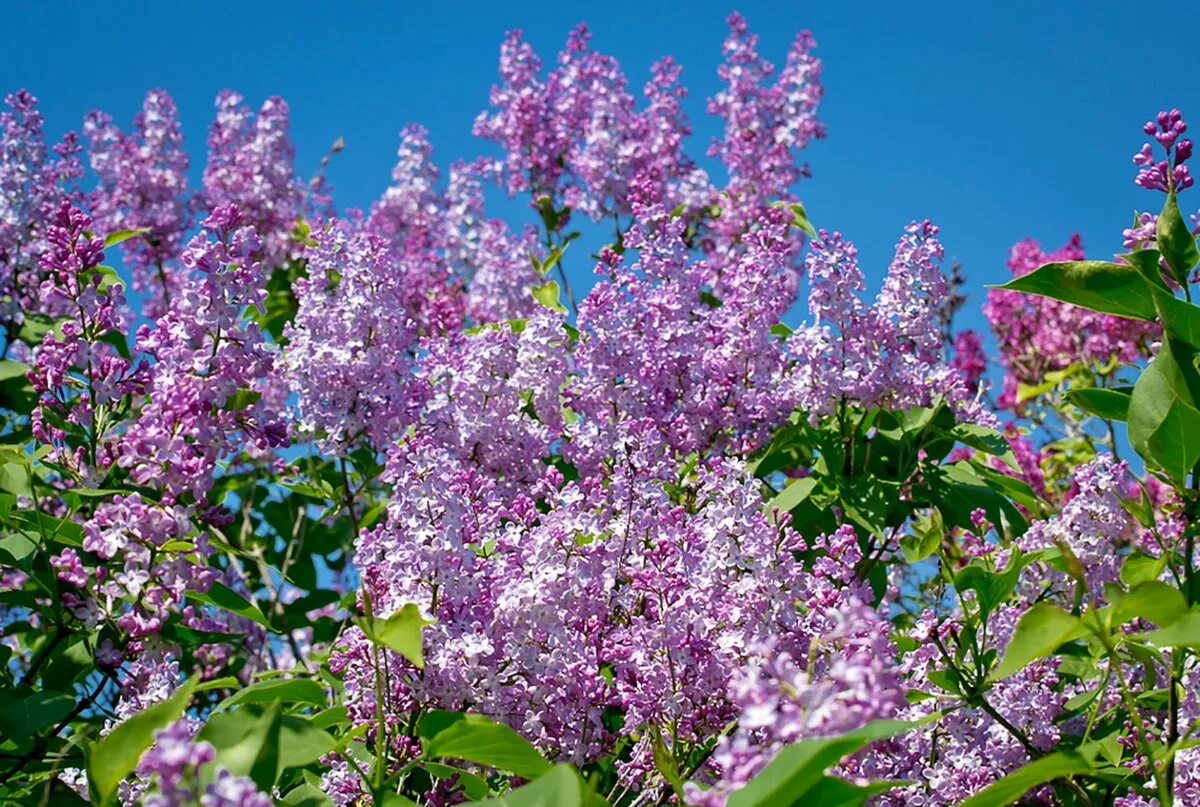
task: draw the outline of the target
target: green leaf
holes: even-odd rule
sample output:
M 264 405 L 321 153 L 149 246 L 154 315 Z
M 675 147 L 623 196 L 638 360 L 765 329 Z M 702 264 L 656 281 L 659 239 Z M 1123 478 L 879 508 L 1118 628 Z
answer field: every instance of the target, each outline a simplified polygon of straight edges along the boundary
M 1092 387 L 1069 390 L 1066 395 L 1067 400 L 1082 409 L 1089 414 L 1105 420 L 1123 422 L 1127 419 L 1131 396 L 1131 389 L 1108 389 Z
M 1024 292 L 1062 301 L 1088 309 L 1117 316 L 1147 321 L 1156 321 L 1157 312 L 1150 286 L 1139 270 L 1132 265 L 1093 261 L 1049 263 L 996 288 L 1008 291 Z
M 71 693 L 47 690 L 31 692 L 5 688 L 0 691 L 0 735 L 10 740 L 23 740 L 33 735 L 41 728 L 57 723 L 69 715 L 76 705 L 76 698 Z
M 534 779 L 552 769 L 550 763 L 526 740 L 509 727 L 495 722 L 481 715 L 443 712 L 434 712 L 422 719 L 419 730 L 423 746 L 423 759 L 449 758 L 481 764 L 528 779 Z
M 1077 751 L 1063 751 L 1051 754 L 1029 763 L 970 797 L 962 803 L 962 807 L 1005 807 L 1014 803 L 1030 790 L 1057 778 L 1087 773 L 1093 770 L 1094 765 Z
M 815 229 L 811 223 L 803 205 L 799 203 L 794 203 L 788 206 L 793 215 L 792 225 L 800 229 L 806 233 L 812 238 L 816 238 L 817 234 Z
M 189 592 L 187 596 L 190 600 L 224 610 L 250 620 L 265 628 L 270 629 L 270 625 L 258 606 L 219 582 L 214 582 L 207 593 Z
M 276 702 L 265 709 L 249 705 L 230 712 L 212 714 L 198 734 L 197 739 L 211 744 L 216 749 L 215 764 L 239 776 L 250 776 L 262 790 L 271 788 L 279 771 L 279 727 L 280 705 Z
M 889 738 L 913 728 L 915 723 L 900 721 L 875 721 L 856 731 L 837 737 L 801 741 L 785 748 L 777 754 L 767 766 L 745 786 L 731 795 L 727 802 L 728 807 L 770 807 L 803 803 L 819 804 L 824 802 L 806 800 L 809 793 L 826 779 L 826 772 L 844 758 L 874 741 Z
M 190 701 L 198 679 L 194 677 L 186 682 L 168 699 L 131 716 L 119 724 L 107 735 L 95 742 L 88 753 L 87 773 L 93 798 L 102 804 L 108 803 L 116 793 L 119 783 L 135 769 L 143 753 L 153 745 L 155 734 L 181 717 Z
M 1130 443 L 1142 458 L 1161 469 L 1179 483 L 1185 482 L 1188 474 L 1200 459 L 1200 380 L 1193 363 L 1194 351 L 1165 337 L 1157 355 L 1135 385 L 1129 407 L 1128 432 Z
M 212 744 L 217 751 L 215 763 L 238 775 L 250 776 L 261 789 L 269 791 L 285 769 L 310 765 L 338 745 L 334 737 L 300 716 L 282 715 L 280 702 L 276 701 L 267 706 L 245 705 L 235 710 L 213 714 L 201 730 L 197 738 Z
M 1021 617 L 1000 663 L 993 671 L 989 678 L 994 681 L 1000 680 L 1022 669 L 1031 662 L 1050 655 L 1063 644 L 1084 634 L 1085 630 L 1078 618 L 1066 613 L 1051 603 L 1045 602 L 1033 606 Z
M 1154 291 L 1159 310 L 1160 319 L 1166 332 L 1176 340 L 1185 344 L 1195 350 L 1200 350 L 1200 307 L 1194 304 L 1176 297 L 1170 289 L 1156 287 Z
M 1171 647 L 1185 647 L 1195 649 L 1200 649 L 1200 611 L 1186 611 L 1169 625 L 1143 635 L 1142 639 L 1160 648 Z
M 982 613 L 987 614 L 994 610 L 1014 589 L 1024 568 L 1039 558 L 1039 553 L 1022 554 L 1015 549 L 1010 556 L 1007 566 L 1003 571 L 995 572 L 978 561 L 961 569 L 954 578 L 954 587 L 960 594 L 972 590 L 976 592 L 976 600 Z
M 604 804 L 571 766 L 559 764 L 552 767 L 542 776 L 529 784 L 495 798 L 468 803 L 480 807 L 588 807 Z
M 386 647 L 399 654 L 419 669 L 424 669 L 423 650 L 423 629 L 433 623 L 425 619 L 417 605 L 408 603 L 390 616 L 382 620 L 375 618 L 360 620 L 360 626 L 369 640 Z
M 804 804 L 825 807 L 861 807 L 872 797 L 903 786 L 908 783 L 893 781 L 873 781 L 861 786 L 832 776 L 825 776 L 804 795 Z
M 150 232 L 152 228 L 140 228 L 136 229 L 128 229 L 115 232 L 106 236 L 104 240 L 104 248 L 109 248 L 115 246 L 133 238 L 143 235 Z
M 488 785 L 485 779 L 475 774 L 457 767 L 427 761 L 423 766 L 430 774 L 439 779 L 455 781 L 457 785 L 461 787 L 468 798 L 473 799 L 485 799 L 489 791 Z
M 276 679 L 259 682 L 240 690 L 224 700 L 217 706 L 216 711 L 225 710 L 239 704 L 266 703 L 275 701 L 304 703 L 322 707 L 326 705 L 324 688 L 311 679 L 296 678 L 298 679 Z
M 1176 589 L 1156 580 L 1148 580 L 1137 585 L 1112 606 L 1114 610 L 1114 623 L 1119 625 L 1136 618 L 1140 618 L 1162 627 L 1169 626 L 1188 613 L 1188 605 L 1183 595 Z
M 1006 457 L 1012 453 L 1012 448 L 1004 436 L 990 428 L 971 423 L 957 423 L 947 432 L 956 440 L 966 445 L 988 454 L 1000 457 Z
M 544 284 L 533 288 L 532 293 L 535 300 L 544 307 L 550 310 L 563 315 L 568 314 L 567 310 L 560 301 L 560 292 L 559 287 L 556 281 L 551 280 Z
M 1157 558 L 1137 553 L 1128 556 L 1121 565 L 1120 578 L 1122 582 L 1131 587 L 1135 586 L 1142 582 L 1157 579 L 1165 569 L 1167 557 L 1163 555 Z
M 0 382 L 7 381 L 13 379 L 26 379 L 31 369 L 28 365 L 9 359 L 4 359 L 0 361 Z
M 1200 260 L 1200 254 L 1197 250 L 1196 241 L 1183 219 L 1177 201 L 1174 191 L 1169 194 L 1157 221 L 1156 238 L 1159 251 L 1167 263 L 1176 282 L 1183 286 L 1188 286 L 1191 271 Z
M 813 492 L 817 487 L 820 480 L 816 477 L 810 476 L 793 480 L 778 494 L 771 499 L 766 508 L 768 513 L 777 510 L 784 512 L 790 512 L 804 502 Z
M 945 534 L 943 521 L 939 511 L 933 507 L 929 516 L 921 516 L 914 522 L 912 534 L 900 538 L 900 549 L 906 561 L 910 563 L 917 563 L 929 557 L 940 548 Z
M 283 715 L 278 718 L 279 734 L 278 767 L 277 774 L 288 768 L 302 767 L 314 763 L 337 746 L 337 742 L 331 734 L 315 726 L 305 717 L 290 715 Z
M 315 807 L 333 804 L 332 800 L 318 786 L 306 782 L 287 792 L 280 800 L 282 804 L 293 805 L 300 807 Z

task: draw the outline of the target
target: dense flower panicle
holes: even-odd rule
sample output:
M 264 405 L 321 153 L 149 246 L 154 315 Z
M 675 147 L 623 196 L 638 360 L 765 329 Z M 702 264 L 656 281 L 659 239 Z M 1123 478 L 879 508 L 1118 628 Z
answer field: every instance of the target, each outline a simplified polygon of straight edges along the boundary
M 606 477 L 567 483 L 552 469 L 517 495 L 499 495 L 502 487 L 470 459 L 450 461 L 425 437 L 398 447 L 388 467 L 394 491 L 387 525 L 360 536 L 357 560 L 376 609 L 383 615 L 411 601 L 437 620 L 428 630 L 426 668 L 420 677 L 406 677 L 404 700 L 457 709 L 465 704 L 513 725 L 541 746 L 577 763 L 595 757 L 612 733 L 601 720 L 605 707 L 622 706 L 628 733 L 648 725 L 675 725 L 679 742 L 700 743 L 735 714 L 724 693 L 747 648 L 795 620 L 798 538 L 769 524 L 753 482 L 735 465 L 718 461 L 700 470 L 694 514 L 671 501 L 667 487 L 680 472 L 647 422 L 634 425 L 616 449 L 616 464 Z M 369 715 L 373 693 L 355 691 L 354 641 L 339 651 L 352 699 Z M 635 766 L 651 765 L 648 746 L 635 753 Z
M 939 312 L 948 286 L 939 264 L 942 254 L 936 227 L 926 221 L 909 225 L 899 242 L 884 285 L 873 306 L 861 301 L 866 282 L 857 262 L 857 249 L 839 233 L 819 232 L 805 259 L 810 321 L 795 330 L 787 342 L 792 363 L 786 379 L 789 394 L 814 422 L 834 412 L 842 401 L 853 401 L 866 407 L 883 406 L 898 410 L 944 398 L 954 405 L 962 418 L 990 423 L 990 417 L 975 400 L 977 390 L 963 373 L 945 362 Z
M 235 455 L 244 447 L 260 451 L 287 443 L 286 429 L 264 400 L 255 400 L 260 383 L 272 375 L 276 354 L 255 323 L 244 320 L 243 313 L 248 306 L 261 308 L 264 297 L 263 243 L 235 206 L 217 208 L 203 223 L 204 230 L 195 237 L 183 254 L 181 263 L 195 274 L 171 303 L 169 311 L 152 326 L 144 325 L 137 332 L 137 348 L 154 359 L 147 399 L 136 421 L 130 424 L 120 447 L 120 462 L 139 484 L 160 487 L 169 500 L 186 493 L 201 499 L 213 483 L 217 460 Z
M 152 319 L 164 314 L 170 297 L 179 293 L 183 270 L 176 263 L 186 232 L 191 228 L 197 200 L 186 184 L 189 165 L 174 101 L 164 90 L 153 90 L 147 95 L 141 111 L 134 120 L 134 134 L 122 133 L 107 114 L 97 111 L 86 116 L 82 130 L 89 143 L 89 162 L 99 181 L 89 200 L 96 225 L 108 233 L 147 228 L 147 233 L 125 242 L 121 249 L 132 273 L 134 288 L 146 295 L 142 314 Z
M 805 739 L 839 735 L 861 727 L 872 720 L 892 717 L 904 706 L 903 687 L 888 634 L 888 623 L 875 611 L 863 605 L 843 604 L 844 611 L 830 611 L 837 627 L 813 643 L 811 656 L 796 658 L 788 651 L 776 651 L 769 642 L 737 677 L 730 696 L 740 711 L 735 734 L 720 739 L 709 765 L 719 776 L 706 790 L 697 783 L 689 783 L 690 802 L 707 807 L 719 807 L 733 791 L 751 781 L 784 746 Z
M 44 233 L 47 248 L 39 262 L 45 278 L 39 290 L 42 310 L 71 311 L 73 316 L 62 324 L 59 334 L 46 333 L 28 376 L 40 401 L 30 417 L 33 434 L 40 441 L 53 447 L 51 457 L 86 484 L 95 484 L 115 462 L 115 439 L 108 433 L 112 419 L 102 415 L 123 405 L 125 396 L 141 389 L 146 368 L 123 357 L 109 339 L 122 334 L 127 324 L 122 286 L 98 270 L 104 254 L 102 238 L 88 235 L 91 219 L 64 200 Z
M 509 31 L 502 45 L 499 70 L 502 83 L 493 87 L 489 100 L 493 111 L 481 113 L 475 122 L 474 133 L 505 148 L 503 178 L 509 194 L 529 193 L 533 199 L 548 197 L 554 206 L 576 210 L 594 219 L 629 215 L 629 189 L 635 180 L 652 181 L 676 203 L 686 201 L 699 181 L 694 167 L 681 148 L 690 129 L 679 102 L 686 94 L 678 82 L 680 70 L 672 60 L 657 62 L 645 90 L 647 106 L 639 112 L 617 60 L 590 50 L 590 33 L 582 24 L 572 31 L 555 67 L 543 80 L 542 62 L 519 31 Z
M 978 389 L 987 370 L 988 360 L 979 334 L 972 330 L 967 329 L 956 334 L 953 343 L 953 356 L 949 363 L 950 367 L 958 373 L 963 380 L 968 390 L 974 390 Z
M 1096 607 L 1105 603 L 1104 584 L 1118 581 L 1124 554 L 1122 549 L 1130 544 L 1135 536 L 1136 524 L 1118 498 L 1126 493 L 1130 481 L 1127 466 L 1108 455 L 1101 455 L 1091 462 L 1078 468 L 1074 477 L 1075 489 L 1060 511 L 1048 520 L 1034 522 L 1016 544 L 1024 551 L 1030 552 L 1040 549 L 1066 548 L 1078 559 L 1086 573 L 1087 602 Z M 1073 593 L 1075 582 L 1062 573 L 1048 572 L 1038 576 L 1038 585 L 1044 588 L 1047 578 Z
M 255 228 L 263 242 L 263 261 L 269 270 L 296 256 L 299 245 L 291 234 L 303 212 L 303 186 L 294 175 L 294 147 L 290 138 L 289 106 L 279 97 L 268 98 L 255 116 L 239 94 L 224 90 L 216 99 L 216 115 L 208 136 L 209 155 L 203 178 L 203 199 L 210 212 L 233 204 L 240 210 L 246 224 Z
M 714 267 L 691 256 L 683 239 L 684 219 L 669 215 L 660 204 L 635 202 L 635 222 L 625 241 L 637 254 L 637 261 L 627 267 L 614 251 L 603 254 L 597 272 L 602 278 L 579 307 L 580 342 L 576 352 L 577 377 L 566 394 L 582 418 L 581 437 L 569 451 L 579 450 L 578 462 L 590 451 L 605 452 L 620 421 L 651 419 L 673 447 L 684 453 L 721 444 L 753 444 L 793 407 L 775 385 L 784 361 L 782 346 L 769 331 L 790 305 L 788 268 L 799 245 L 787 230 L 789 217 L 772 210 L 747 237 L 745 254 L 723 274 L 720 301 L 709 292 Z
M 409 374 L 418 339 L 412 293 L 416 290 L 383 239 L 368 232 L 353 232 L 349 225 L 337 223 L 314 235 L 315 244 L 306 251 L 308 276 L 293 284 L 299 305 L 296 317 L 284 331 L 288 341 L 281 368 L 293 393 L 297 396 L 298 426 L 302 433 L 319 435 L 320 446 L 334 454 L 341 453 L 362 437 L 378 448 L 396 438 L 413 420 L 422 401 Z
M 447 454 L 486 471 L 503 486 L 532 483 L 540 476 L 541 459 L 550 456 L 552 444 L 562 436 L 564 424 L 560 391 L 567 382 L 567 339 L 559 317 L 545 311 L 530 318 L 522 327 L 502 325 L 467 336 L 456 334 L 446 339 L 426 342 L 428 353 L 417 374 L 427 396 L 418 428 Z
M 39 258 L 45 247 L 48 227 L 53 226 L 62 202 L 80 203 L 81 199 L 75 183 L 83 174 L 77 135 L 70 133 L 48 151 L 43 130 L 43 118 L 37 108 L 37 99 L 24 89 L 5 97 L 6 110 L 0 112 L 0 323 L 5 328 L 6 350 L 25 313 L 40 311 L 38 294 L 40 285 Z
M 1021 384 L 1035 386 L 1042 383 L 1046 373 L 1065 369 L 1079 362 L 1104 364 L 1114 359 L 1123 362 L 1132 362 L 1147 355 L 1150 342 L 1157 338 L 1158 326 L 1152 323 L 1100 314 L 1049 298 L 996 289 L 988 291 L 983 311 L 998 342 L 999 361 L 1006 370 L 999 401 L 1002 408 L 1016 407 L 1018 388 Z M 1081 238 L 1077 234 L 1061 249 L 1045 254 L 1034 240 L 1025 240 L 1013 246 L 1007 266 L 1013 276 L 1022 276 L 1047 263 L 1084 260 Z
M 708 101 L 708 112 L 724 121 L 724 134 L 709 147 L 709 156 L 718 157 L 728 170 L 728 182 L 717 201 L 722 215 L 712 224 L 717 238 L 712 249 L 719 255 L 736 251 L 737 241 L 769 205 L 781 201 L 795 201 L 793 186 L 810 173 L 807 165 L 797 163 L 795 154 L 826 133 L 816 114 L 823 93 L 820 61 L 811 54 L 816 45 L 811 33 L 801 32 L 791 46 L 784 68 L 777 73 L 774 65 L 758 54 L 758 36 L 749 32 L 745 19 L 735 12 L 727 20 L 730 32 L 723 45 L 724 62 L 717 75 L 728 85 Z
M 140 759 L 138 771 L 143 777 L 152 777 L 156 788 L 143 802 L 148 807 L 174 807 L 187 804 L 199 804 L 203 807 L 269 807 L 274 803 L 268 795 L 259 792 L 252 780 L 234 775 L 224 768 L 220 769 L 212 782 L 202 787 L 198 775 L 199 769 L 215 760 L 216 751 L 210 743 L 194 740 L 195 728 L 187 719 L 177 721 L 155 735 L 155 745 Z
M 1185 162 L 1190 158 L 1193 150 L 1192 140 L 1180 136 L 1187 131 L 1187 125 L 1178 109 L 1159 112 L 1155 119 L 1146 123 L 1143 128 L 1145 134 L 1153 138 L 1164 151 L 1166 159 L 1159 161 L 1155 159 L 1153 146 L 1148 142 L 1133 156 L 1133 162 L 1140 168 L 1134 183 L 1146 189 L 1164 192 L 1186 190 L 1194 181 Z
M 187 509 L 177 506 L 164 506 L 143 500 L 137 493 L 102 503 L 83 527 L 83 551 L 99 558 L 102 562 L 91 569 L 84 565 L 79 554 L 69 547 L 51 561 L 59 579 L 74 588 L 63 595 L 63 602 L 80 621 L 94 626 L 111 621 L 132 639 L 144 639 L 160 631 L 168 615 L 180 609 L 188 592 L 205 593 L 217 577 L 217 571 L 204 564 L 209 551 L 206 539 L 192 540 L 191 514 Z M 120 571 L 110 576 L 102 563 L 115 558 L 120 560 Z M 171 541 L 186 549 L 163 550 Z
M 393 182 L 380 199 L 372 205 L 367 227 L 390 243 L 402 246 L 409 240 L 424 241 L 433 238 L 441 220 L 443 201 L 438 189 L 439 173 L 432 160 L 432 146 L 428 140 L 428 133 L 423 127 L 412 125 L 401 130 L 396 162 L 391 174 Z

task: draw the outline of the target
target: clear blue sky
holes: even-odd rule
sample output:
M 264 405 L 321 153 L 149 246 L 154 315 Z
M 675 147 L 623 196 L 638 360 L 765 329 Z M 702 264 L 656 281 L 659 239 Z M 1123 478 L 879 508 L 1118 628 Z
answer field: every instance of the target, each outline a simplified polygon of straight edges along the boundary
M 531 2 L 159 2 L 23 2 L 6 4 L 0 39 L 0 91 L 27 87 L 41 99 L 50 134 L 78 127 L 85 111 L 102 107 L 127 126 L 148 88 L 162 86 L 177 99 L 197 174 L 202 168 L 203 141 L 217 91 L 234 87 L 256 104 L 269 93 L 283 95 L 291 105 L 299 168 L 307 176 L 336 136 L 348 143 L 330 171 L 340 206 L 365 206 L 387 186 L 399 128 L 412 121 L 427 126 L 441 166 L 489 148 L 470 136 L 472 118 L 485 107 L 503 31 L 520 26 L 549 63 L 573 24 L 588 21 L 596 48 L 620 58 L 634 87 L 640 88 L 654 59 L 672 53 L 684 66 L 697 156 L 715 130 L 702 108 L 716 88 L 725 14 L 738 8 L 762 37 L 762 52 L 779 64 L 795 31 L 812 29 L 825 65 L 826 99 L 820 111 L 830 135 L 807 152 L 815 176 L 800 191 L 816 225 L 841 230 L 858 244 L 867 275 L 878 281 L 902 226 L 911 219 L 929 217 L 941 226 L 948 254 L 965 262 L 976 312 L 983 284 L 1003 280 L 1007 248 L 1026 235 L 1054 247 L 1079 230 L 1093 257 L 1114 253 L 1134 206 L 1157 206 L 1159 200 L 1133 186 L 1130 158 L 1142 141 L 1139 126 L 1161 107 L 1178 106 L 1200 126 L 1199 61 L 1183 38 L 1200 20 L 1187 2 L 1140 11 L 1128 2 L 788 2 Z M 577 254 L 569 263 L 577 284 L 590 276 L 590 262 Z

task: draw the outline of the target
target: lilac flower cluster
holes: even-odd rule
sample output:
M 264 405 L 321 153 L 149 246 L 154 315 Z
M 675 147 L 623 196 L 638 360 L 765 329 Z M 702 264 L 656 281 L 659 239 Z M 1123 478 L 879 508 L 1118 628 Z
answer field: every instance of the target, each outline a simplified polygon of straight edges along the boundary
M 616 60 L 590 50 L 590 32 L 582 25 L 572 31 L 553 71 L 542 80 L 542 62 L 519 31 L 509 31 L 501 48 L 499 72 L 502 82 L 494 87 L 489 98 L 493 111 L 481 113 L 473 127 L 477 136 L 496 142 L 505 149 L 504 182 L 510 194 L 528 192 L 533 198 L 548 197 L 553 205 L 577 210 L 594 219 L 628 214 L 629 184 L 635 180 L 652 181 L 664 189 L 693 180 L 694 167 L 682 151 L 683 140 L 690 131 L 679 102 L 686 93 L 678 83 L 680 69 L 671 59 L 661 61 L 652 68 L 652 80 L 645 86 L 646 108 L 639 112 Z M 687 200 L 672 193 L 673 204 Z
M 632 788 L 654 775 L 649 732 L 663 731 L 680 754 L 720 731 L 750 696 L 725 695 L 753 685 L 735 683 L 740 670 L 766 653 L 789 670 L 786 658 L 808 659 L 806 693 L 794 707 L 818 736 L 893 710 L 898 690 L 888 670 L 887 622 L 861 604 L 870 591 L 853 582 L 857 548 L 852 530 L 819 544 L 829 558 L 806 576 L 791 553 L 804 548 L 798 536 L 769 522 L 752 481 L 734 463 L 714 460 L 698 468 L 692 482 L 647 422 L 630 424 L 615 450 L 611 472 L 569 483 L 553 468 L 511 493 L 470 457 L 452 461 L 425 437 L 403 443 L 392 455 L 388 473 L 394 490 L 387 524 L 360 536 L 357 558 L 371 602 L 381 617 L 405 603 L 417 603 L 431 619 L 423 674 L 394 657 L 388 701 L 399 712 L 416 707 L 472 708 L 511 724 L 548 751 L 580 764 L 611 746 L 613 729 L 602 720 L 606 708 L 620 707 L 626 719 L 619 733 L 635 739 L 634 756 L 624 769 Z M 362 637 L 351 631 L 340 642 L 333 667 L 345 680 L 352 717 L 369 725 L 376 721 L 374 675 Z M 686 502 L 674 502 L 669 489 L 681 478 L 695 489 Z
M 290 113 L 286 103 L 278 96 L 266 99 L 256 116 L 238 93 L 224 91 L 216 98 L 216 117 L 210 128 L 208 140 L 209 153 L 203 179 L 203 200 L 210 211 L 233 205 L 240 210 L 245 224 L 255 228 L 263 243 L 263 260 L 268 268 L 278 266 L 298 255 L 298 245 L 291 234 L 304 211 L 303 185 L 294 177 L 294 147 L 290 139 Z
M 799 245 L 789 232 L 789 217 L 777 209 L 764 216 L 755 232 L 747 237 L 744 256 L 726 269 L 719 301 L 708 291 L 716 269 L 711 262 L 693 258 L 683 238 L 684 219 L 669 215 L 660 203 L 635 200 L 635 222 L 626 241 L 638 254 L 637 262 L 627 267 L 613 250 L 602 254 L 597 270 L 602 279 L 580 306 L 579 323 L 581 338 L 576 354 L 578 373 L 568 394 L 574 410 L 581 416 L 573 459 L 589 464 L 585 451 L 605 452 L 623 420 L 649 419 L 657 425 L 670 445 L 684 453 L 727 442 L 744 447 L 760 443 L 767 431 L 793 408 L 789 400 L 779 395 L 777 381 L 785 365 L 784 351 L 770 331 L 790 305 L 788 268 Z
M 242 439 L 259 452 L 287 444 L 287 429 L 262 394 L 261 383 L 274 373 L 274 351 L 254 322 L 246 322 L 243 313 L 247 307 L 262 308 L 265 292 L 264 244 L 237 207 L 217 208 L 203 223 L 204 230 L 193 239 L 181 256 L 181 263 L 195 274 L 154 327 L 142 325 L 137 334 L 137 348 L 154 359 L 146 400 L 137 419 L 129 425 L 121 445 L 119 464 L 140 484 L 161 487 L 168 503 L 186 492 L 200 500 L 213 483 L 217 460 L 234 454 Z
M 179 805 L 199 803 L 203 807 L 269 807 L 274 803 L 268 795 L 260 792 L 251 779 L 234 775 L 225 769 L 220 769 L 211 783 L 201 787 L 199 769 L 215 760 L 215 750 L 210 744 L 192 739 L 196 728 L 186 720 L 180 720 L 156 734 L 154 747 L 141 758 L 138 769 L 140 775 L 153 779 L 158 788 L 142 802 L 149 807 L 175 807 Z
M 1132 159 L 1140 170 L 1134 182 L 1141 187 L 1165 193 L 1185 190 L 1194 183 L 1186 163 L 1193 151 L 1192 140 L 1180 137 L 1187 131 L 1187 125 L 1178 109 L 1160 112 L 1154 121 L 1147 122 L 1142 129 L 1146 135 L 1152 137 L 1166 153 L 1166 160 L 1155 161 L 1152 146 L 1147 142 Z
M 948 284 L 938 265 L 943 253 L 936 227 L 927 221 L 909 225 L 898 244 L 883 287 L 873 305 L 865 304 L 859 295 L 865 290 L 865 278 L 857 262 L 857 249 L 839 233 L 821 231 L 809 250 L 804 267 L 809 289 L 808 304 L 809 321 L 788 337 L 788 351 L 793 361 L 786 381 L 790 397 L 815 421 L 831 414 L 847 400 L 867 407 L 884 406 L 897 410 L 928 403 L 942 396 L 957 406 L 965 418 L 987 421 L 988 417 L 974 398 L 978 385 L 969 383 L 970 375 L 945 363 L 942 351 L 940 311 Z
M 722 213 L 713 225 L 718 236 L 717 251 L 724 252 L 734 249 L 737 238 L 751 226 L 767 206 L 779 201 L 794 201 L 791 188 L 810 173 L 807 165 L 797 164 L 793 153 L 803 149 L 813 140 L 825 137 L 825 128 L 815 115 L 822 97 L 821 62 L 811 54 L 817 44 L 808 31 L 798 34 L 789 51 L 784 68 L 776 74 L 776 67 L 757 53 L 758 36 L 749 32 L 745 19 L 735 12 L 727 20 L 730 32 L 723 45 L 725 60 L 717 74 L 728 85 L 708 102 L 708 111 L 724 121 L 724 136 L 709 147 L 709 156 L 718 157 L 728 170 L 729 182 L 717 199 Z
M 1081 564 L 1085 571 L 1086 601 L 1095 606 L 1104 604 L 1104 584 L 1118 581 L 1123 554 L 1122 549 L 1130 544 L 1135 536 L 1135 523 L 1122 504 L 1120 497 L 1126 494 L 1129 482 L 1128 468 L 1105 454 L 1078 468 L 1074 479 L 1075 490 L 1059 512 L 1047 520 L 1035 522 L 1017 544 L 1025 552 L 1057 548 L 1070 552 Z M 1065 597 L 1073 596 L 1074 582 L 1061 573 L 1043 572 L 1038 575 L 1038 585 L 1044 587 L 1048 582 L 1066 587 Z
M 1156 324 L 1095 313 L 1060 301 L 1008 291 L 989 289 L 983 311 L 997 340 L 999 360 L 1005 371 L 998 403 L 1003 408 L 1017 407 L 1020 385 L 1036 386 L 1042 383 L 1047 373 L 1066 369 L 1077 363 L 1104 364 L 1112 360 L 1131 362 L 1148 355 L 1149 346 L 1157 336 L 1158 328 Z M 1013 276 L 1022 276 L 1047 263 L 1082 260 L 1085 256 L 1081 239 L 1077 234 L 1063 248 L 1049 253 L 1043 252 L 1034 240 L 1025 240 L 1013 246 L 1007 265 Z
M 37 108 L 37 99 L 25 90 L 4 97 L 7 110 L 0 111 L 0 321 L 4 325 L 7 351 L 25 313 L 39 313 L 40 257 L 47 247 L 46 237 L 63 201 L 79 202 L 79 193 L 73 184 L 83 175 L 77 135 L 70 133 L 48 151 L 43 130 L 43 118 Z
M 100 181 L 89 202 L 98 227 L 110 233 L 128 230 L 148 230 L 123 246 L 125 260 L 132 273 L 134 288 L 146 295 L 142 313 L 151 320 L 162 315 L 183 284 L 183 270 L 175 262 L 192 223 L 197 200 L 186 184 L 190 159 L 183 147 L 183 139 L 175 103 L 163 89 L 149 92 L 134 122 L 135 135 L 121 132 L 105 112 L 91 112 L 84 121 L 83 133 L 89 142 L 90 165 Z
M 46 249 L 39 264 L 46 277 L 38 291 L 42 309 L 49 311 L 72 311 L 75 315 L 63 323 L 59 335 L 49 331 L 44 337 L 29 378 L 40 399 L 30 418 L 35 438 L 52 447 L 51 459 L 83 484 L 94 484 L 116 462 L 116 441 L 109 431 L 119 420 L 125 397 L 144 386 L 145 367 L 125 359 L 107 338 L 121 335 L 126 326 L 123 290 L 99 269 L 104 253 L 102 239 L 89 235 L 90 218 L 64 200 L 45 229 Z

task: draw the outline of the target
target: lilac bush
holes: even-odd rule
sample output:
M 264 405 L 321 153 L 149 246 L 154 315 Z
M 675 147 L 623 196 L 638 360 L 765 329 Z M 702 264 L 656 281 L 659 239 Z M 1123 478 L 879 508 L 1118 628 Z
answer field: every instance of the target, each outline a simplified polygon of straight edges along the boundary
M 287 103 L 220 93 L 197 188 L 175 104 L 165 90 L 151 90 L 128 131 L 99 110 L 50 147 L 32 94 L 15 91 L 0 118 L 0 276 L 5 355 L 0 370 L 0 796 L 15 803 L 191 805 L 337 804 L 886 805 L 1187 805 L 1200 798 L 1196 517 L 1200 499 L 1200 309 L 1190 302 L 1200 254 L 1177 197 L 1192 185 L 1184 115 L 1167 110 L 1145 125 L 1133 182 L 1165 198 L 1161 212 L 1139 212 L 1114 261 L 1087 260 L 1078 236 L 1053 253 L 1019 240 L 1008 259 L 1009 282 L 986 295 L 990 338 L 955 326 L 965 301 L 935 223 L 918 218 L 902 230 L 878 291 L 870 293 L 851 230 L 814 227 L 800 199 L 804 147 L 823 136 L 821 67 L 811 33 L 797 35 L 781 68 L 763 59 L 745 19 L 732 14 L 709 110 L 720 133 L 702 154 L 690 154 L 682 65 L 658 60 L 640 90 L 580 25 L 548 66 L 516 30 L 501 42 L 498 80 L 474 126 L 482 156 L 441 169 L 424 128 L 403 127 L 389 187 L 365 210 L 338 209 L 321 175 L 307 183 L 295 169 Z M 586 295 L 567 284 L 580 226 L 606 232 Z M 526 216 L 509 222 L 488 211 L 494 191 L 527 200 Z

